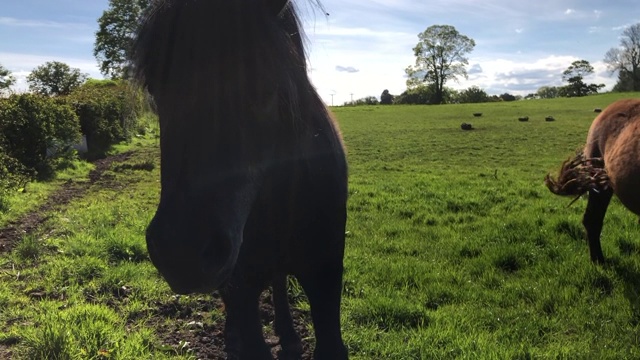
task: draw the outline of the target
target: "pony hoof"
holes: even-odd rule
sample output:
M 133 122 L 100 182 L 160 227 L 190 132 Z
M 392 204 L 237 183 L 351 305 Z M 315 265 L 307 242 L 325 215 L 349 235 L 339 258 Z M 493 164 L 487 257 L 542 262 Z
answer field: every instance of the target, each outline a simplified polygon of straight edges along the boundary
M 343 344 L 343 346 L 338 347 L 331 349 L 326 349 L 320 350 L 316 348 L 316 350 L 314 353 L 314 360 L 348 360 L 348 354 L 346 349 Z M 330 351 L 323 351 L 328 350 Z
M 268 356 L 267 354 L 246 354 L 240 355 L 236 353 L 227 353 L 226 360 L 273 360 L 273 358 L 269 352 Z
M 251 349 L 244 349 L 239 351 L 235 349 L 229 349 L 227 346 L 226 353 L 226 360 L 273 360 L 270 349 L 265 346 L 247 346 Z
M 302 345 L 299 343 L 295 343 L 291 344 L 281 345 L 281 350 L 279 350 L 277 355 L 279 360 L 298 360 L 302 359 L 303 349 Z
M 605 261 L 604 257 L 594 257 L 592 258 L 591 259 L 592 263 L 598 265 L 604 265 Z

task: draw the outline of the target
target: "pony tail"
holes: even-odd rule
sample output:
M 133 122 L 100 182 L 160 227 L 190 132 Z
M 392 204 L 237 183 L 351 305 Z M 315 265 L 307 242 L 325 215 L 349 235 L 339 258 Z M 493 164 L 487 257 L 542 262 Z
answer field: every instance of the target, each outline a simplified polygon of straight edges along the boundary
M 586 158 L 583 151 L 579 150 L 575 156 L 564 161 L 559 172 L 558 177 L 554 179 L 550 174 L 546 175 L 544 181 L 548 189 L 554 194 L 562 196 L 573 196 L 577 199 L 586 193 L 591 190 L 602 191 L 606 190 L 611 186 L 610 181 L 606 172 L 602 158 Z

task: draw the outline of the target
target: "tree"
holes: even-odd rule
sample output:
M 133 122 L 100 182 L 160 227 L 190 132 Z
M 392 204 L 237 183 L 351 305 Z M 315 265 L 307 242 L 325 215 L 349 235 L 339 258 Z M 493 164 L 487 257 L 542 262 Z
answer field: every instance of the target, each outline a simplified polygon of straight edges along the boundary
M 126 78 L 126 68 L 138 22 L 144 11 L 149 5 L 152 0 L 109 0 L 109 8 L 103 12 L 102 16 L 98 19 L 99 29 L 96 34 L 96 40 L 94 46 L 94 55 L 98 61 L 100 70 L 102 74 L 112 79 Z
M 435 84 L 421 84 L 406 90 L 402 93 L 394 98 L 394 104 L 428 104 L 432 103 L 431 99 L 435 96 Z M 453 102 L 456 95 L 456 91 L 445 86 L 442 92 L 442 103 L 448 103 Z
M 76 68 L 72 68 L 68 65 L 64 63 L 56 61 L 51 61 L 34 69 L 27 77 L 29 88 L 32 92 L 47 96 L 68 95 L 87 80 L 89 74 L 81 73 L 80 69 Z
M 4 93 L 7 90 L 15 83 L 15 77 L 12 76 L 10 71 L 9 70 L 5 68 L 0 64 L 0 94 Z
M 634 82 L 633 75 L 625 70 L 619 70 L 618 75 L 618 80 L 612 89 L 613 92 L 624 92 L 633 91 L 634 87 Z
M 373 105 L 377 105 L 379 104 L 378 99 L 374 96 L 368 96 L 363 98 L 351 101 L 346 102 L 342 105 L 345 106 L 354 106 Z
M 588 61 L 584 60 L 578 60 L 573 62 L 563 73 L 562 77 L 563 81 L 570 83 L 560 90 L 560 95 L 568 97 L 579 97 L 597 93 L 599 89 L 605 86 L 604 84 L 587 84 L 583 81 L 585 76 L 592 74 L 595 71 Z
M 543 86 L 538 89 L 536 93 L 538 97 L 542 99 L 546 99 L 555 98 L 559 96 L 559 88 L 554 86 Z
M 422 84 L 406 90 L 399 95 L 395 97 L 395 104 L 409 104 L 413 105 L 418 104 L 428 104 L 431 97 L 432 97 L 433 93 L 432 89 L 430 89 L 430 86 Z
M 621 91 L 640 91 L 640 23 L 630 26 L 625 29 L 622 34 L 619 47 L 610 49 L 605 55 L 604 61 L 607 65 L 608 69 L 612 74 L 618 71 L 619 80 L 614 90 Z
M 516 96 L 513 95 L 508 93 L 504 93 L 504 94 L 499 95 L 499 98 L 503 101 L 514 101 L 516 100 Z
M 465 90 L 460 93 L 459 98 L 460 103 L 479 103 L 486 102 L 490 101 L 490 98 L 486 92 L 482 89 L 476 86 L 472 86 Z
M 467 78 L 466 66 L 469 60 L 464 56 L 473 50 L 476 41 L 460 33 L 451 25 L 433 25 L 418 35 L 419 42 L 413 49 L 416 60 L 414 66 L 410 66 L 404 71 L 408 74 L 407 87 L 412 88 L 424 83 L 434 84 L 435 88 L 435 93 L 429 102 L 433 104 L 439 104 L 443 102 L 443 93 L 444 85 L 448 80 L 455 79 L 459 76 Z
M 389 90 L 385 89 L 382 93 L 380 97 L 380 104 L 385 105 L 389 105 L 393 103 L 393 100 L 394 96 L 389 93 Z

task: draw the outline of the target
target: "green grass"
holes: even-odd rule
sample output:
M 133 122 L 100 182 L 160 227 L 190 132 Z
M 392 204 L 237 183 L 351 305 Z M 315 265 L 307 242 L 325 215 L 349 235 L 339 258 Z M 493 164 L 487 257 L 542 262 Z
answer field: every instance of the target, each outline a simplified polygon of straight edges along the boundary
M 429 106 L 392 106 L 334 108 L 348 148 L 350 179 L 342 315 L 343 334 L 352 359 L 525 359 L 537 358 L 604 359 L 639 358 L 640 354 L 640 242 L 637 219 L 614 198 L 606 217 L 602 241 L 607 264 L 601 267 L 591 264 L 580 220 L 586 204 L 584 198 L 568 208 L 569 200 L 552 195 L 543 184 L 544 175 L 557 169 L 584 141 L 596 108 L 603 108 L 616 99 L 640 94 L 608 94 L 575 99 L 536 100 L 505 103 Z M 183 343 L 165 345 L 158 336 L 157 323 L 147 321 L 160 306 L 180 312 L 204 298 L 174 296 L 148 260 L 143 232 L 157 205 L 159 190 L 158 142 L 149 121 L 150 134 L 114 151 L 136 150 L 134 157 L 108 171 L 113 187 L 95 187 L 63 209 L 53 211 L 41 232 L 26 235 L 13 252 L 0 256 L 0 348 L 11 348 L 15 359 L 69 359 L 194 358 Z M 0 216 L 0 224 L 25 209 L 35 208 L 56 185 L 29 184 L 27 193 L 16 193 L 11 210 Z M 218 308 L 206 312 L 209 323 L 223 321 Z M 296 285 L 296 306 L 307 307 Z M 473 123 L 474 131 L 461 131 L 461 122 Z M 73 176 L 86 176 L 88 169 L 78 168 Z M 529 116 L 529 122 L 518 122 L 519 116 Z M 556 122 L 545 122 L 544 117 L 552 115 Z M 482 118 L 473 117 L 473 112 L 483 112 Z
M 15 359 L 112 359 L 165 358 L 188 359 L 193 358 L 161 343 L 154 330 L 145 323 L 156 307 L 172 300 L 172 294 L 148 259 L 144 239 L 144 230 L 153 213 L 158 200 L 158 181 L 159 174 L 157 140 L 138 139 L 126 146 L 121 146 L 114 151 L 137 150 L 135 156 L 123 163 L 113 164 L 111 170 L 107 172 L 108 186 L 94 185 L 84 197 L 75 200 L 66 207 L 49 213 L 47 222 L 35 233 L 26 235 L 10 254 L 4 254 L 0 259 L 0 324 L 0 346 L 11 346 Z M 42 196 L 56 188 L 56 181 L 48 184 L 28 185 L 47 187 Z M 73 177 L 76 181 L 87 176 L 88 166 L 83 173 L 78 173 Z
M 638 333 L 640 266 L 637 218 L 615 200 L 608 211 L 602 242 L 609 264 L 601 268 L 591 265 L 580 219 L 586 202 L 582 200 L 568 208 L 569 200 L 553 196 L 542 183 L 546 173 L 556 171 L 563 160 L 583 145 L 596 107 L 603 108 L 621 95 L 603 95 L 586 98 L 526 101 L 492 104 L 431 106 L 335 108 L 349 152 L 350 172 L 350 193 L 343 316 L 346 341 L 354 359 L 561 358 L 632 358 L 640 356 Z M 461 122 L 471 122 L 476 130 L 460 131 Z M 529 116 L 529 122 L 518 122 L 519 116 Z M 545 123 L 545 117 L 552 115 L 557 121 Z M 483 112 L 483 117 L 472 117 L 473 112 Z

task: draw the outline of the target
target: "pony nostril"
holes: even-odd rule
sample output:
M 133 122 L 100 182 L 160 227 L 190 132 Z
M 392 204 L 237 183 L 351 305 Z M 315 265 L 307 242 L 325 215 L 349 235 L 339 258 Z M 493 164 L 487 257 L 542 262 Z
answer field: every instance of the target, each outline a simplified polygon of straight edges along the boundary
M 204 273 L 211 275 L 215 275 L 223 269 L 227 263 L 231 254 L 231 247 L 229 241 L 225 240 L 213 241 L 206 245 L 201 255 L 201 267 Z

